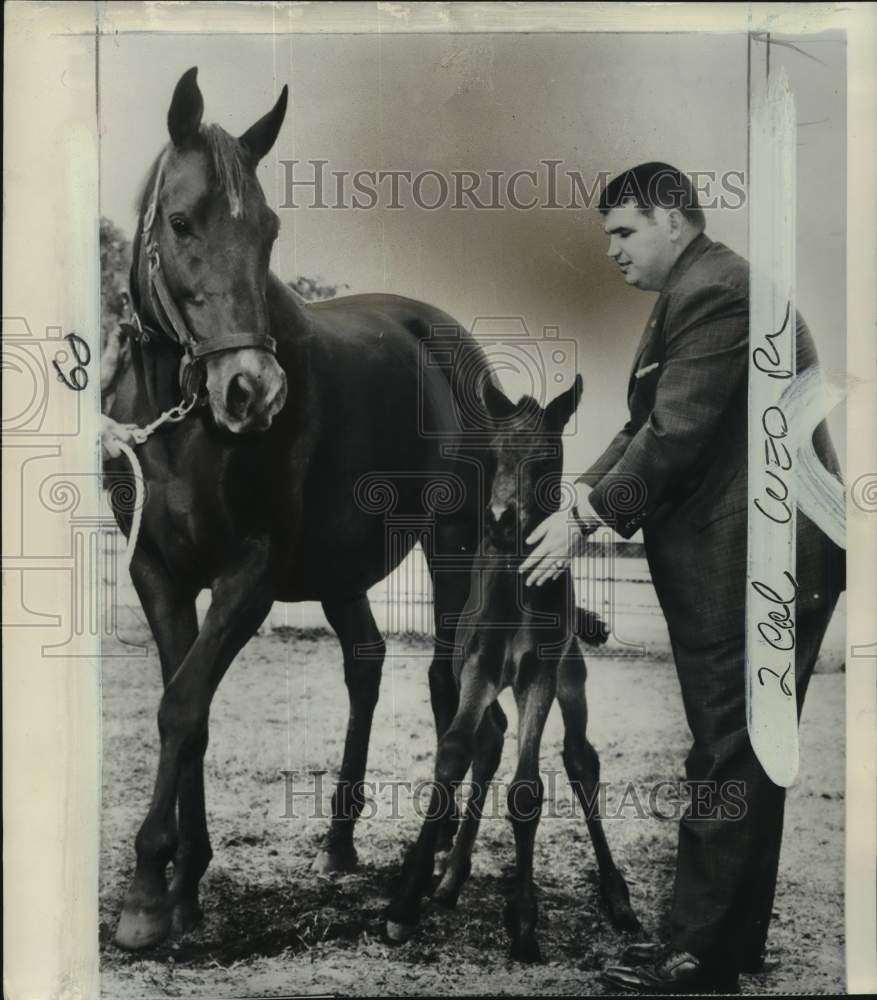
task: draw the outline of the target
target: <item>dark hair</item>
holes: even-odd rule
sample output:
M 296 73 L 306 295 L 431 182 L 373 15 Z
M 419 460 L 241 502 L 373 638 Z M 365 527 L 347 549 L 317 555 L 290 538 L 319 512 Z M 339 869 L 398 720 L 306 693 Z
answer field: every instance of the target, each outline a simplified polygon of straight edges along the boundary
M 689 179 L 683 172 L 668 164 L 659 162 L 650 162 L 630 168 L 611 180 L 601 193 L 598 210 L 604 216 L 612 209 L 632 201 L 642 213 L 651 217 L 655 208 L 678 209 L 685 218 L 701 232 L 706 228 L 705 215 L 698 202 L 697 194 Z

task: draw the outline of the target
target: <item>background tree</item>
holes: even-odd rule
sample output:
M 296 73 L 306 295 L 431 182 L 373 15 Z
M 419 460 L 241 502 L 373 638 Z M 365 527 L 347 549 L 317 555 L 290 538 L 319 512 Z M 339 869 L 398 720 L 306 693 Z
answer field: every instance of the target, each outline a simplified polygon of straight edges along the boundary
M 99 226 L 101 311 L 100 326 L 101 338 L 100 342 L 102 354 L 106 347 L 109 334 L 116 329 L 124 317 L 124 294 L 128 287 L 129 271 L 131 259 L 131 242 L 119 228 L 109 219 L 101 217 Z

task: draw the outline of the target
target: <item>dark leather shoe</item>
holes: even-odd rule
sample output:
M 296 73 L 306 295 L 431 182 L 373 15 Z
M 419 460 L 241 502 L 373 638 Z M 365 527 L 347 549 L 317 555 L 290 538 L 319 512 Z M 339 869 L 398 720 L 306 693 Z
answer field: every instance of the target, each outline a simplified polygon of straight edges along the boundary
M 647 942 L 635 942 L 628 946 L 622 954 L 622 963 L 631 965 L 653 964 L 662 958 L 671 950 L 669 945 L 661 942 L 645 941 Z
M 653 994 L 739 993 L 737 973 L 721 972 L 706 966 L 694 956 L 684 951 L 666 950 L 662 957 L 652 964 L 636 966 L 608 966 L 600 976 L 605 985 L 619 991 Z
M 652 964 L 658 961 L 670 950 L 670 946 L 660 942 L 635 942 L 626 948 L 622 955 L 622 962 L 633 965 L 646 964 Z M 740 969 L 740 973 L 751 974 L 758 974 L 772 971 L 778 967 L 779 963 L 776 959 L 766 959 L 764 951 L 753 952 L 744 956 Z

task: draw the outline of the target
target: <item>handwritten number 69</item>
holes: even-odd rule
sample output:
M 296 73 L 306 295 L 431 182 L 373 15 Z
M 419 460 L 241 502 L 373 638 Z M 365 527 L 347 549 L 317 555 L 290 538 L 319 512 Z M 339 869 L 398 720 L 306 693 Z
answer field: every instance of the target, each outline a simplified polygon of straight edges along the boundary
M 86 367 L 91 359 L 91 351 L 86 341 L 74 332 L 66 335 L 64 339 L 68 342 L 76 364 L 65 373 L 60 366 L 57 356 L 52 362 L 57 374 L 57 378 L 73 391 L 82 391 L 88 386 L 88 374 Z

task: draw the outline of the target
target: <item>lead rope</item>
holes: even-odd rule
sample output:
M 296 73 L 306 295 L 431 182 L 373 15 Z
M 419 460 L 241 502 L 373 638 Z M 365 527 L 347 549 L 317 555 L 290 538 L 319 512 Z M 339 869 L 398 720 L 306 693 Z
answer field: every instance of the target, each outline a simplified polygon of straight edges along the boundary
M 134 478 L 134 503 L 131 529 L 128 537 L 124 560 L 126 571 L 130 572 L 130 567 L 136 547 L 140 531 L 145 491 L 142 468 L 133 447 L 118 437 L 117 442 L 119 449 L 128 459 Z M 166 411 L 145 427 L 137 427 L 131 434 L 131 439 L 137 447 L 145 443 L 156 430 L 166 423 L 179 423 L 191 412 L 197 402 L 197 396 L 193 396 Z

